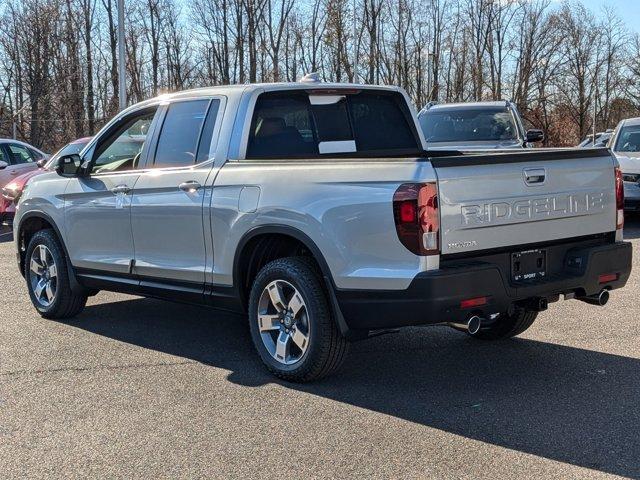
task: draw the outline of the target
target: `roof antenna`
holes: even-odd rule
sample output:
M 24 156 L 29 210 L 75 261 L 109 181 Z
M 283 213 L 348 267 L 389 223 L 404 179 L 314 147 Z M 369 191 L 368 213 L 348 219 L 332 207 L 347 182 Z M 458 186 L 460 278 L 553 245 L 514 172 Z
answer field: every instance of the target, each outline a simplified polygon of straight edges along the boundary
M 308 73 L 299 79 L 299 82 L 304 83 L 320 83 L 321 81 L 318 72 L 310 72 L 312 73 Z

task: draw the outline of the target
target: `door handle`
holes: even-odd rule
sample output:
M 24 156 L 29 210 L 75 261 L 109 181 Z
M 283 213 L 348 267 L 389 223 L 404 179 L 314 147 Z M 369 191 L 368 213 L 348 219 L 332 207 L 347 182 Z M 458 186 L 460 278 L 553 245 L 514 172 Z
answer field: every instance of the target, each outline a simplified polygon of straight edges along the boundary
M 119 185 L 110 190 L 112 193 L 117 194 L 126 194 L 130 192 L 131 190 L 131 188 L 126 185 Z
M 525 183 L 529 185 L 538 184 L 544 183 L 546 176 L 546 170 L 543 168 L 534 168 L 530 169 L 525 169 L 523 172 Z
M 182 182 L 184 183 L 179 184 L 179 189 L 186 192 L 191 193 L 192 193 L 198 190 L 202 187 L 201 184 L 196 181 L 191 180 L 193 181 Z

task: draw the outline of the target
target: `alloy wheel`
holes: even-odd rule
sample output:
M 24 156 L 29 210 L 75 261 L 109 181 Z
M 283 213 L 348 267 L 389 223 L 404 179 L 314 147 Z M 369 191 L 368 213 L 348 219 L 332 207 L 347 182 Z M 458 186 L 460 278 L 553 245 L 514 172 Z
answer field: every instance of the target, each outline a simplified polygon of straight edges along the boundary
M 30 280 L 32 291 L 38 303 L 44 307 L 50 306 L 55 299 L 56 295 L 58 279 L 57 267 L 51 251 L 46 246 L 41 244 L 36 247 L 31 254 L 30 265 Z
M 283 280 L 276 280 L 269 283 L 264 289 L 258 303 L 258 325 L 261 339 L 269 354 L 278 362 L 287 365 L 292 365 L 300 361 L 307 351 L 309 344 L 309 316 L 305 302 L 299 291 L 291 284 Z

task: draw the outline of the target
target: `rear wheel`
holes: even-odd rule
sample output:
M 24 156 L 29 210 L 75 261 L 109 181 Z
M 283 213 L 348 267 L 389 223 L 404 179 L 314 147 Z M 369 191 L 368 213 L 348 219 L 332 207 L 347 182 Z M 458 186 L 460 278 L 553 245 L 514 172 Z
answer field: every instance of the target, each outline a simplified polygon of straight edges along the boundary
M 330 309 L 322 280 L 313 261 L 303 257 L 291 257 L 276 260 L 268 264 L 260 270 L 252 287 L 249 304 L 249 320 L 253 342 L 264 364 L 275 375 L 285 380 L 297 382 L 307 382 L 329 375 L 340 367 L 347 353 L 348 343 L 338 330 Z
M 25 276 L 31 300 L 33 304 L 42 317 L 50 319 L 63 319 L 73 317 L 82 311 L 87 301 L 87 296 L 74 293 L 71 289 L 64 252 L 53 230 L 41 230 L 34 235 L 29 243 L 26 253 L 25 270 Z
M 506 314 L 499 315 L 495 322 L 486 327 L 482 327 L 476 334 L 470 335 L 474 338 L 485 340 L 497 340 L 509 338 L 519 335 L 528 329 L 536 319 L 538 312 L 528 310 L 521 308 L 517 308 L 514 313 L 510 315 Z

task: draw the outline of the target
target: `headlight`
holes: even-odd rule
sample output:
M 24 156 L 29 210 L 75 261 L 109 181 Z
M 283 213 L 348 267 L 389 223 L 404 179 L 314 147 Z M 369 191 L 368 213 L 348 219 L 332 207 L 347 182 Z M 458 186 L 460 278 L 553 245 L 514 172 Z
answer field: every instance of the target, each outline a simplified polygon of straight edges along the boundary
M 22 192 L 22 188 L 16 182 L 11 182 L 5 186 L 2 190 L 2 197 L 10 201 L 17 202 Z
M 628 182 L 636 183 L 637 182 L 640 180 L 640 174 L 624 174 L 623 172 L 623 181 Z

